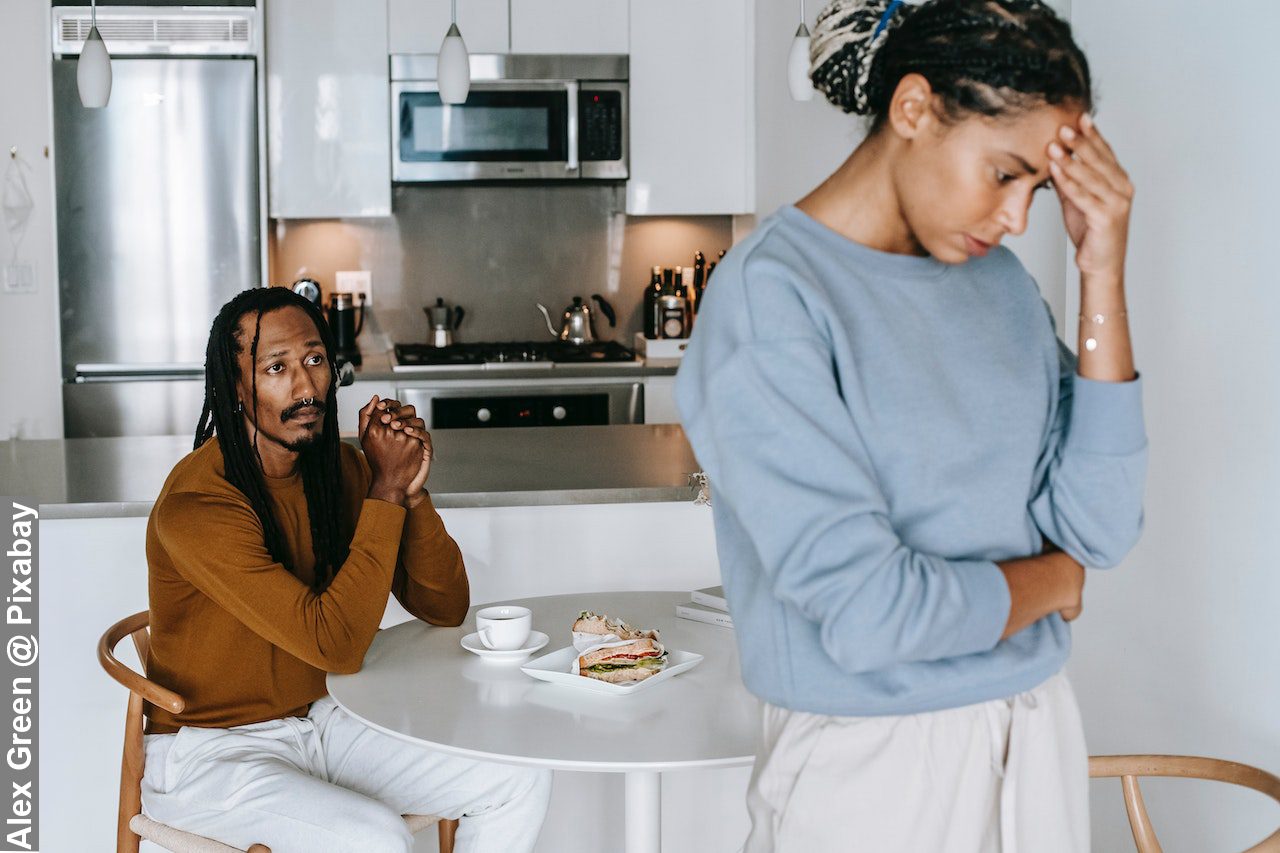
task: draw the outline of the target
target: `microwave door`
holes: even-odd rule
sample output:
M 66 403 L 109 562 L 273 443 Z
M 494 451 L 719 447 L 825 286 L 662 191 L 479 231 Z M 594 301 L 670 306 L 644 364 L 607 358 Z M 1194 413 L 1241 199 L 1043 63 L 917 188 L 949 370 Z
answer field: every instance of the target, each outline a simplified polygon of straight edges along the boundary
M 559 82 L 474 83 L 465 104 L 448 106 L 441 101 L 436 83 L 419 81 L 393 83 L 393 137 L 396 147 L 392 178 L 399 182 L 578 178 L 577 149 L 577 83 Z

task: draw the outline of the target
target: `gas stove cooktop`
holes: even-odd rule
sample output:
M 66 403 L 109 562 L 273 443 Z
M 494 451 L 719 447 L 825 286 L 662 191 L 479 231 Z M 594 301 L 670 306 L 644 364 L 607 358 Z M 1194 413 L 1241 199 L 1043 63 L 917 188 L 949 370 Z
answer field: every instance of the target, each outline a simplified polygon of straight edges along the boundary
M 394 348 L 397 367 L 413 367 L 481 365 L 497 367 L 518 366 L 552 366 L 556 364 L 614 364 L 639 363 L 635 352 L 613 341 L 579 345 L 561 341 L 464 343 L 441 347 L 435 347 L 423 344 L 396 344 Z

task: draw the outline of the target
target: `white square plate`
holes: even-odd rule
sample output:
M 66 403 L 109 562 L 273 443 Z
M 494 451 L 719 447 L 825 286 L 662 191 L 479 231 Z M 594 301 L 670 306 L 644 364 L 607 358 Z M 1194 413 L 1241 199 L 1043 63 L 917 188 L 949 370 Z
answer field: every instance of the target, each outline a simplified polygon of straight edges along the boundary
M 608 695 L 628 695 L 643 691 L 658 683 L 696 666 L 703 660 L 703 656 L 696 653 L 667 649 L 668 663 L 662 671 L 641 681 L 624 684 L 615 684 L 569 672 L 571 663 L 579 653 L 572 645 L 534 659 L 523 665 L 522 671 L 535 678 L 552 683 Z

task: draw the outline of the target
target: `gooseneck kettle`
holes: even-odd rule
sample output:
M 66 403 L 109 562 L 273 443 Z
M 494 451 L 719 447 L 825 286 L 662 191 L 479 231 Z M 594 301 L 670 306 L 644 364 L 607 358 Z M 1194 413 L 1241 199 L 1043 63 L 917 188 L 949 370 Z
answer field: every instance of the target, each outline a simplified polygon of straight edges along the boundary
M 567 306 L 561 318 L 561 328 L 557 331 L 546 307 L 539 303 L 537 305 L 545 320 L 549 331 L 560 340 L 579 345 L 594 343 L 598 336 L 595 330 L 592 310 L 581 297 L 575 296 L 571 305 Z M 613 308 L 604 298 L 594 293 L 591 298 L 597 303 L 599 311 L 605 315 L 611 327 L 616 327 L 616 315 Z

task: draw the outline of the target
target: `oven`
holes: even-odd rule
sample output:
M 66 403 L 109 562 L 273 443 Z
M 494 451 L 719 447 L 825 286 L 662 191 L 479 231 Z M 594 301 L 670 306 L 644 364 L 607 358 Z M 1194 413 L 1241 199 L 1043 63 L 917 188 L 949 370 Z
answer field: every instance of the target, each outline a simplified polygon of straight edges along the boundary
M 626 180 L 628 176 L 628 56 L 559 56 L 480 54 L 471 56 L 472 86 L 464 104 L 446 106 L 439 96 L 436 54 L 398 54 L 391 57 L 391 123 L 393 147 L 392 177 L 395 182 L 585 179 Z
M 644 421 L 643 383 L 637 378 L 620 377 L 615 381 L 605 378 L 586 377 L 582 378 L 478 379 L 414 380 L 397 388 L 397 399 L 414 407 L 429 429 L 635 424 Z

